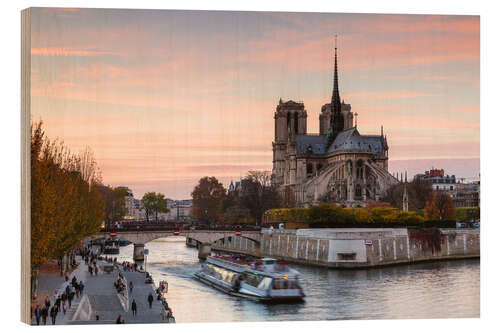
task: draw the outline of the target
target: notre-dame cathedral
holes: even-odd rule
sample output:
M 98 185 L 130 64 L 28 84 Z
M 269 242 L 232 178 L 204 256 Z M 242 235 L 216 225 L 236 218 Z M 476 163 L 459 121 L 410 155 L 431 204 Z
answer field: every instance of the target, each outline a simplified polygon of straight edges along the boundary
M 323 105 L 319 119 L 320 134 L 307 134 L 307 113 L 303 103 L 291 101 L 283 102 L 281 98 L 274 114 L 275 124 L 275 136 L 273 144 L 273 162 L 272 181 L 274 185 L 278 186 L 285 201 L 301 207 L 305 207 L 322 202 L 334 202 L 347 207 L 363 207 L 369 199 L 377 201 L 384 195 L 388 188 L 399 181 L 388 172 L 388 143 L 382 127 L 380 135 L 361 135 L 353 121 L 353 115 L 350 104 L 345 104 L 340 98 L 338 83 L 337 58 L 337 48 L 335 45 L 333 90 L 331 103 Z

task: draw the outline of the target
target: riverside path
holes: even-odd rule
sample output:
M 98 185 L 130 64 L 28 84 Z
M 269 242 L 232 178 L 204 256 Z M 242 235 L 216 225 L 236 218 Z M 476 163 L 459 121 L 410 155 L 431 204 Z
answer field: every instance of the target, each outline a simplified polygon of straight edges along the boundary
M 57 314 L 56 325 L 62 325 L 109 324 L 114 324 L 120 314 L 124 318 L 125 324 L 138 323 L 167 323 L 163 316 L 163 306 L 157 299 L 153 284 L 145 284 L 145 273 L 139 272 L 122 272 L 126 286 L 132 281 L 134 287 L 131 294 L 128 287 L 123 296 L 119 296 L 114 286 L 120 270 L 115 268 L 114 272 L 105 273 L 103 269 L 104 262 L 98 261 L 99 275 L 90 275 L 86 264 L 78 259 L 79 267 L 70 275 L 70 280 L 74 276 L 85 284 L 83 295 L 79 298 L 75 297 L 71 308 L 63 315 L 62 311 Z M 56 290 L 61 293 L 68 283 L 62 277 L 54 275 L 40 278 L 41 289 L 47 294 L 52 293 Z M 137 316 L 132 316 L 131 303 L 135 299 L 137 306 Z M 150 293 L 155 297 L 150 310 L 147 298 Z M 99 321 L 96 320 L 96 311 L 99 315 Z M 51 325 L 50 317 L 47 321 L 47 325 Z M 36 324 L 34 317 L 31 324 Z

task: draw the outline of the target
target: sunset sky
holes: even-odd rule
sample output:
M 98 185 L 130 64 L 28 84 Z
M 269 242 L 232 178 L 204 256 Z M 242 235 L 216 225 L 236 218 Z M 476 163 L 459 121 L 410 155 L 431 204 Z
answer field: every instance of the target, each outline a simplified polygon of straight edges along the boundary
M 378 134 L 382 124 L 389 143 L 389 172 L 406 171 L 411 175 L 434 166 L 458 177 L 477 178 L 479 173 L 479 94 L 479 16 L 396 15 L 142 10 L 64 9 L 39 8 L 32 11 L 32 41 L 31 112 L 33 121 L 43 119 L 48 137 L 62 139 L 75 153 L 89 145 L 96 156 L 105 184 L 129 186 L 137 199 L 146 191 L 158 191 L 174 199 L 186 199 L 201 176 L 216 176 L 225 184 L 246 174 L 248 170 L 272 170 L 273 113 L 280 98 L 304 101 L 308 114 L 308 133 L 319 133 L 318 117 L 322 106 L 331 99 L 333 71 L 333 35 L 338 34 L 339 77 L 340 95 L 358 114 L 358 129 L 363 134 Z

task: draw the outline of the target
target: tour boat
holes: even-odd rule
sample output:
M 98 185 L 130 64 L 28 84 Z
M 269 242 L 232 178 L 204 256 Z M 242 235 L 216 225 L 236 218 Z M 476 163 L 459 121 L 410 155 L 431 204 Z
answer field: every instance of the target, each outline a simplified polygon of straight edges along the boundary
M 114 241 L 110 243 L 112 244 L 110 246 L 108 241 L 107 243 L 106 241 L 103 251 L 104 254 L 119 254 L 119 246 L 116 245 Z
M 239 258 L 232 256 L 225 256 L 219 255 L 208 257 L 201 270 L 194 275 L 196 279 L 217 289 L 231 295 L 266 302 L 279 302 L 302 301 L 305 296 L 298 279 L 299 274 L 296 270 L 290 269 L 285 262 L 279 262 L 272 258 L 266 258 L 249 261 L 244 258 Z

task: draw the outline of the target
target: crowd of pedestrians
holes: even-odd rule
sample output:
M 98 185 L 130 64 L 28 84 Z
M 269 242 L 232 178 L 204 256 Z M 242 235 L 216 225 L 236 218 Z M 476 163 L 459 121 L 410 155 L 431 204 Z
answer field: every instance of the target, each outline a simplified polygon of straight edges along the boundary
M 52 324 L 55 326 L 58 314 L 62 312 L 64 316 L 69 308 L 70 309 L 74 298 L 80 298 L 84 289 L 84 285 L 82 281 L 78 281 L 75 275 L 69 283 L 69 278 L 66 274 L 65 279 L 68 283 L 62 293 L 60 293 L 56 290 L 52 297 L 46 297 L 43 306 L 37 305 L 34 311 L 35 320 L 37 325 L 41 324 L 46 325 L 47 323 L 47 319 L 50 317 Z

